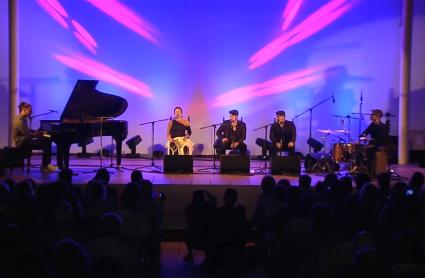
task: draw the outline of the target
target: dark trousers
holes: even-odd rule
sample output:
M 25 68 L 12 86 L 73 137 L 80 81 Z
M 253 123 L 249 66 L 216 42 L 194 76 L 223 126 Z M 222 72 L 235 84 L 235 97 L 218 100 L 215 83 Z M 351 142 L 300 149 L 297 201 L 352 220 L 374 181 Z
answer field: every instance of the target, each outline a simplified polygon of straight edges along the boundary
M 279 152 L 288 152 L 290 156 L 291 155 L 294 153 L 295 149 L 294 147 L 290 148 L 286 145 L 288 144 L 284 145 L 281 149 L 278 149 L 276 145 L 271 142 L 272 141 L 265 140 L 262 138 L 257 138 L 256 140 L 256 144 L 262 148 L 262 155 L 265 156 L 267 155 L 267 151 L 268 151 L 270 156 L 274 156 Z
M 227 149 L 231 149 L 231 142 L 229 141 L 223 143 L 221 139 L 217 139 L 215 142 L 214 146 L 215 150 L 216 148 L 217 154 L 225 154 L 225 152 Z M 241 142 L 236 148 L 235 151 L 241 154 L 245 155 L 247 151 L 247 146 L 245 143 Z
M 42 167 L 46 167 L 50 164 L 51 160 L 51 154 L 52 142 L 50 139 L 46 138 L 32 138 L 24 141 L 17 147 L 20 148 L 25 148 L 31 150 L 42 150 Z

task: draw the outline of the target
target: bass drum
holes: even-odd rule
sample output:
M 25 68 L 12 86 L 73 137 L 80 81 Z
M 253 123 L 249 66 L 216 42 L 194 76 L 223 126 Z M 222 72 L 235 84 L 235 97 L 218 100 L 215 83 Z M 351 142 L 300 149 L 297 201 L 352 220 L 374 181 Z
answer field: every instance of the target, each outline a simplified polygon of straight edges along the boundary
M 345 143 L 337 143 L 332 145 L 332 157 L 334 161 L 338 163 L 341 162 L 348 162 L 350 159 L 351 155 L 355 150 L 355 144 Z

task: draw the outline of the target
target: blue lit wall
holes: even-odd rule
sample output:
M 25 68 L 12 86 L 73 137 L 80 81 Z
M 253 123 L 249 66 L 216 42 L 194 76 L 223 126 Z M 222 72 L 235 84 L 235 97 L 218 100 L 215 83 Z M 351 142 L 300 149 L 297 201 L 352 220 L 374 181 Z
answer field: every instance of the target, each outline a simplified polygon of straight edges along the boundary
M 346 115 L 359 110 L 360 95 L 363 91 L 363 112 L 378 107 L 385 112 L 398 113 L 397 99 L 399 70 L 401 0 L 365 0 L 353 1 L 353 6 L 344 14 L 326 27 L 287 49 L 256 69 L 249 70 L 249 59 L 260 49 L 282 33 L 282 14 L 287 1 L 281 0 L 256 1 L 238 0 L 157 0 L 153 1 L 123 0 L 119 2 L 152 25 L 157 31 L 158 44 L 153 43 L 85 1 L 63 0 L 59 1 L 66 10 L 69 19 L 77 20 L 97 41 L 96 55 L 78 41 L 70 28 L 64 28 L 47 13 L 37 1 L 20 1 L 20 56 L 21 100 L 33 103 L 35 113 L 41 113 L 49 109 L 62 111 L 77 79 L 97 79 L 62 62 L 54 55 L 83 56 L 148 85 L 154 97 L 147 97 L 106 80 L 101 80 L 97 89 L 128 99 L 129 109 L 119 118 L 129 121 L 129 137 L 139 134 L 144 138 L 139 151 L 146 153 L 150 145 L 150 127 L 139 127 L 139 123 L 169 117 L 175 106 L 182 106 L 186 115 L 190 115 L 193 129 L 193 141 L 205 145 L 203 153 L 211 153 L 211 133 L 198 127 L 221 121 L 230 109 L 238 109 L 248 127 L 248 146 L 252 154 L 261 152 L 254 143 L 256 138 L 263 136 L 263 132 L 252 132 L 254 128 L 272 122 L 276 110 L 285 110 L 289 119 L 335 93 L 336 103 L 329 101 L 313 110 L 313 137 L 320 138 L 317 129 L 347 128 L 348 123 L 330 115 Z M 215 105 L 217 97 L 234 89 L 264 82 L 276 77 L 315 68 L 320 78 L 298 84 L 293 88 L 287 89 L 268 95 L 257 95 L 242 102 L 219 106 Z M 413 69 L 412 90 L 423 99 L 425 82 L 422 47 L 415 47 Z M 331 0 L 304 0 L 290 28 L 296 26 Z M 424 17 L 425 9 L 423 1 L 416 1 L 414 43 L 424 46 Z M 298 149 L 305 152 L 307 148 L 309 117 L 308 113 L 295 120 L 298 131 Z M 164 143 L 166 123 L 157 124 L 156 143 Z M 1 68 L 2 100 L 5 93 L 6 69 L 3 62 Z M 7 42 L 7 30 L 2 23 L 0 36 L 2 45 Z M 352 134 L 358 134 L 359 121 L 351 121 Z M 7 61 L 7 48 L 1 46 L 1 61 Z M 425 129 L 423 121 L 417 121 L 413 124 L 419 129 Z M 398 132 L 396 119 L 392 126 L 392 134 Z M 7 22 L 3 8 L 0 22 Z M 4 113 L 5 101 L 1 102 L 0 112 Z M 96 150 L 98 143 L 90 146 L 89 150 Z M 417 109 L 417 113 L 424 115 L 423 109 Z M 54 115 L 43 119 L 56 118 L 60 115 Z M 369 122 L 366 118 L 362 128 Z M 35 120 L 34 128 L 40 124 Z

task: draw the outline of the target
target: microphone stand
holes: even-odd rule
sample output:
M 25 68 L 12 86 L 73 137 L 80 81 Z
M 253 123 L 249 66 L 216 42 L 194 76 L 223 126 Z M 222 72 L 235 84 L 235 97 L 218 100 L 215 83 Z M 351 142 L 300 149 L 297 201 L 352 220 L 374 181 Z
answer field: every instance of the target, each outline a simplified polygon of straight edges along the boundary
M 212 141 L 214 141 L 212 147 L 213 164 L 212 167 L 202 168 L 198 170 L 198 172 L 202 172 L 206 170 L 212 170 L 214 175 L 216 173 L 217 173 L 218 168 L 216 164 L 216 151 L 214 147 L 215 141 L 215 140 Z M 215 139 L 216 129 L 217 126 L 226 125 L 228 125 L 224 123 L 215 123 L 217 124 L 213 124 L 201 127 L 200 129 L 204 130 L 202 129 L 212 128 L 214 138 Z
M 136 168 L 136 169 L 140 169 L 149 168 L 147 167 L 155 168 L 154 172 L 161 172 L 161 171 L 160 167 L 155 165 L 154 160 L 154 151 L 155 133 L 155 123 L 160 122 L 166 121 L 170 121 L 172 118 L 170 117 L 168 118 L 163 119 L 152 121 L 151 121 L 139 124 L 141 126 L 150 124 L 151 126 L 151 143 L 152 149 L 151 160 L 151 164 L 147 166 L 144 166 Z
M 317 107 L 330 100 L 334 100 L 334 96 L 333 95 L 323 100 L 315 105 L 311 107 L 299 114 L 295 116 L 295 120 L 296 119 L 308 112 L 310 113 L 309 124 L 309 138 L 311 138 L 312 132 L 312 117 L 313 109 L 315 109 Z M 312 148 L 309 144 L 309 154 L 311 154 Z
M 32 127 L 32 119 L 47 115 L 54 113 L 57 113 L 57 111 L 49 110 L 49 112 L 47 112 L 40 114 L 28 117 L 29 119 L 29 124 L 31 130 Z
M 262 147 L 262 150 L 263 154 L 266 154 L 266 150 L 267 146 L 266 146 L 268 130 L 268 127 L 272 125 L 273 124 L 268 124 L 263 126 L 262 126 L 255 129 L 252 131 L 258 131 L 256 130 L 264 129 L 264 143 Z M 267 157 L 268 156 L 264 155 L 264 163 L 263 167 L 260 168 L 256 170 L 256 171 L 266 174 L 269 172 L 269 168 L 267 164 Z

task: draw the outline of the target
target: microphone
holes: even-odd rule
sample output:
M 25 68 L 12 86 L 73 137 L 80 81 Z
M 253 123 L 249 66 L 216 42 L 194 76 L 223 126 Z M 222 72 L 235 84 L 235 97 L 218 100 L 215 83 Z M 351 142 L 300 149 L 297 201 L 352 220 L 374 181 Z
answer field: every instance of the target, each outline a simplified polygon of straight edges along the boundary
M 363 102 L 363 91 L 361 89 L 361 94 L 360 101 Z
M 335 99 L 333 91 L 332 94 L 332 98 L 334 104 L 336 102 Z
M 55 113 L 59 113 L 58 112 L 57 110 L 53 110 L 49 109 L 49 112 Z
M 190 122 L 190 116 L 188 116 L 188 122 Z

